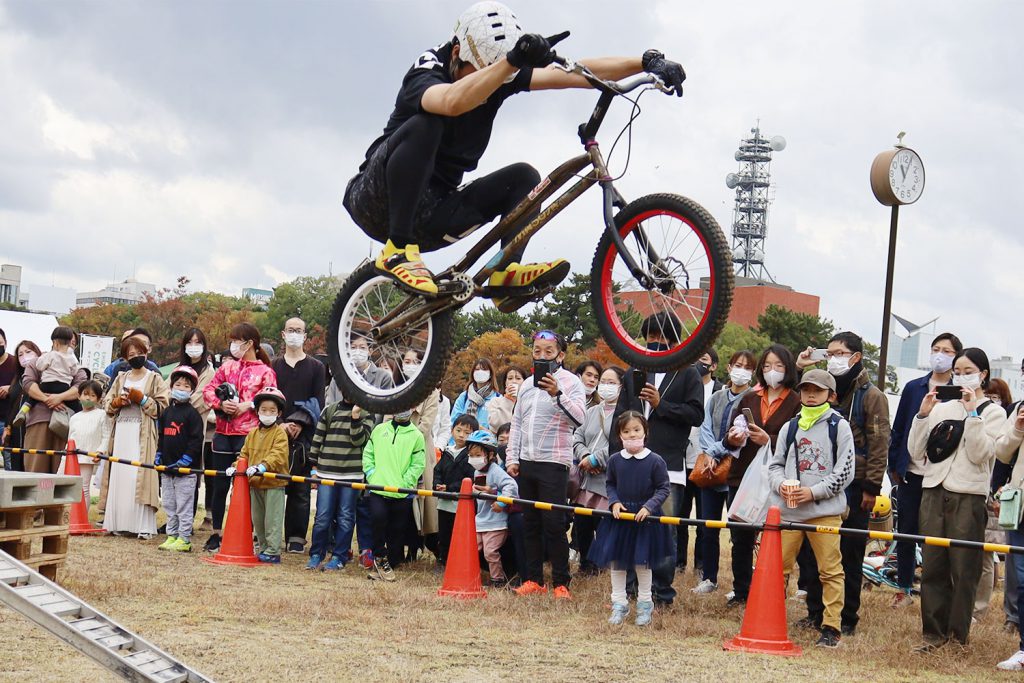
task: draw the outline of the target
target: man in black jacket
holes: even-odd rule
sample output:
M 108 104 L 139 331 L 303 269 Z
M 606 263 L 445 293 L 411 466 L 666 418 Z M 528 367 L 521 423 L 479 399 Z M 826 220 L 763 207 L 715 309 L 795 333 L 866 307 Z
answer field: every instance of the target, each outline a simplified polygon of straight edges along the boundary
M 627 410 L 637 410 L 647 417 L 649 425 L 647 447 L 665 459 L 672 482 L 672 494 L 663 508 L 670 515 L 676 504 L 675 498 L 685 493 L 685 454 L 691 428 L 699 427 L 704 417 L 704 391 L 701 375 L 693 366 L 684 369 L 665 373 L 648 373 L 646 385 L 637 395 L 633 378 L 634 371 L 626 372 L 615 413 L 615 419 Z M 678 343 L 683 328 L 678 318 L 670 312 L 660 312 L 650 316 L 644 321 L 641 331 L 649 349 L 659 350 Z M 653 568 L 653 595 L 655 604 L 665 607 L 671 606 L 676 594 L 673 584 L 676 558 L 672 556 L 660 565 Z M 609 454 L 621 450 L 622 445 L 615 428 L 611 433 Z

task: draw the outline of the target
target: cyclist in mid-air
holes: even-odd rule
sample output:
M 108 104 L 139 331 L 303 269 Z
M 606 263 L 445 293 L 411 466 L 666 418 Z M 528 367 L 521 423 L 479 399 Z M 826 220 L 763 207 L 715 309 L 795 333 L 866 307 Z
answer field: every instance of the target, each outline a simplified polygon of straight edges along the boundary
M 550 66 L 554 59 L 553 45 L 568 36 L 568 32 L 549 37 L 524 33 L 511 10 L 498 1 L 477 2 L 462 14 L 449 41 L 421 54 L 405 76 L 392 113 L 382 135 L 371 144 L 357 175 L 348 182 L 343 204 L 364 233 L 386 244 L 374 263 L 378 270 L 409 290 L 428 296 L 438 295 L 438 287 L 420 255 L 455 242 L 496 217 L 509 212 L 541 182 L 537 170 L 525 163 L 512 164 L 462 186 L 463 174 L 475 169 L 489 142 L 494 119 L 504 100 L 516 93 L 535 90 L 591 87 L 583 77 Z M 490 276 L 488 292 L 499 311 L 512 312 L 529 301 L 525 288 L 554 288 L 569 273 L 570 265 L 562 258 L 547 263 L 521 264 L 525 243 L 514 250 L 514 263 Z M 656 50 L 649 50 L 640 58 L 606 57 L 583 61 L 598 78 L 615 81 L 644 71 L 655 74 L 681 97 L 685 71 Z M 503 238 L 504 247 L 514 235 Z

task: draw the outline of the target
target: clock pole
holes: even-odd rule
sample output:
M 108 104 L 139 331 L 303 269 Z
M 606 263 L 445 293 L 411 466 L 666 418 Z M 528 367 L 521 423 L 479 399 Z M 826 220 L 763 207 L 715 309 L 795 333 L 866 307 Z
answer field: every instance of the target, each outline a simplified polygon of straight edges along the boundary
M 894 267 L 898 221 L 899 204 L 894 204 L 891 208 L 891 213 L 887 267 L 886 281 L 884 297 L 884 308 L 882 326 L 877 386 L 884 391 L 886 385 L 887 363 L 887 345 L 889 333 L 894 272 Z

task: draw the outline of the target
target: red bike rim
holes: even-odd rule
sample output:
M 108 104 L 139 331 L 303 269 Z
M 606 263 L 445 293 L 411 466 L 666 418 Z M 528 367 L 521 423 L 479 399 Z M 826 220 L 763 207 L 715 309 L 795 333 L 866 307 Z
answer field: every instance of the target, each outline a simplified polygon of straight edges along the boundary
M 613 242 L 606 254 L 601 267 L 601 304 L 616 336 L 622 343 L 632 349 L 635 353 L 652 358 L 660 358 L 678 352 L 680 348 L 685 348 L 701 331 L 707 322 L 710 305 L 716 294 L 716 282 L 714 269 L 711 265 L 711 252 L 705 236 L 686 218 L 674 212 L 661 209 L 657 209 L 642 213 L 634 217 L 621 227 L 619 233 L 624 240 L 635 228 L 649 218 L 660 215 L 671 216 L 687 226 L 699 239 L 708 263 L 709 286 L 707 299 L 708 303 L 703 310 L 703 314 L 692 331 L 675 346 L 663 351 L 655 351 L 637 345 L 636 341 L 624 327 L 615 305 L 613 289 L 613 271 L 618 250 Z

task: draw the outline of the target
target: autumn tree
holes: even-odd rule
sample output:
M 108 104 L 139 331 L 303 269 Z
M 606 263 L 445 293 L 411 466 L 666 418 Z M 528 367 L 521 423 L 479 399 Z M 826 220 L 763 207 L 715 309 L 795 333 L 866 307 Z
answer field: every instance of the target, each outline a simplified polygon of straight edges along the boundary
M 471 375 L 472 368 L 478 358 L 488 358 L 494 366 L 496 372 L 511 364 L 521 365 L 526 368 L 532 367 L 532 353 L 524 337 L 513 329 L 504 329 L 497 332 L 488 332 L 470 342 L 467 347 L 456 353 L 449 364 L 442 385 L 442 392 L 453 398 L 463 391 Z

